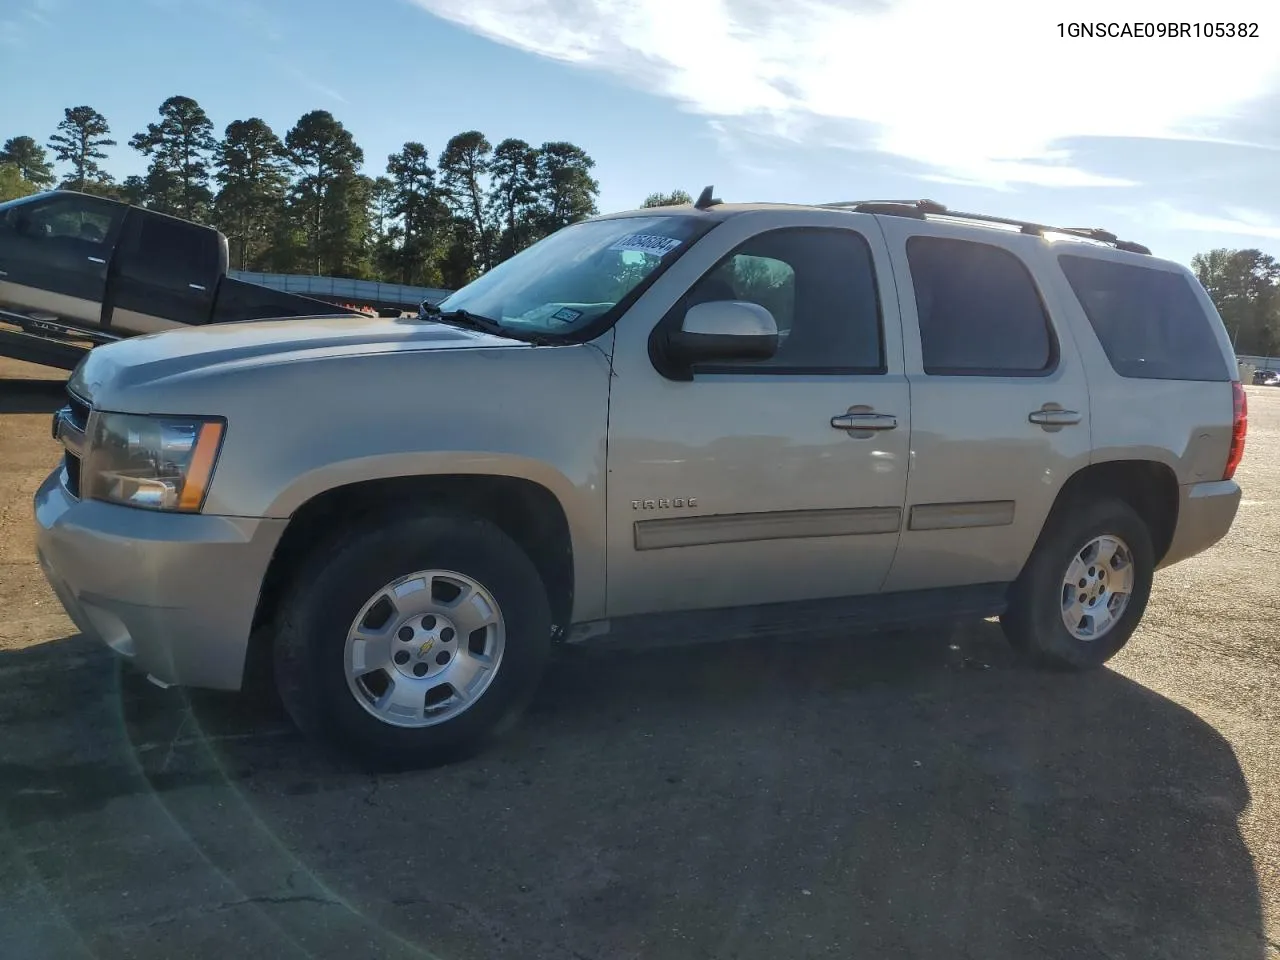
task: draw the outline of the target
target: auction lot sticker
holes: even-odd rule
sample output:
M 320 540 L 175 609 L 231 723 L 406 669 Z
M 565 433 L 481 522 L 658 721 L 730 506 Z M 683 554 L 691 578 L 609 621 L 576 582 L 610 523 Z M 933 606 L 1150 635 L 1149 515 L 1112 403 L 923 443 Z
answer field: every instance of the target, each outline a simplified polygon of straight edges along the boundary
M 679 239 L 658 235 L 634 234 L 622 237 L 608 249 L 627 252 L 639 252 L 655 256 L 661 257 L 677 248 L 682 243 Z

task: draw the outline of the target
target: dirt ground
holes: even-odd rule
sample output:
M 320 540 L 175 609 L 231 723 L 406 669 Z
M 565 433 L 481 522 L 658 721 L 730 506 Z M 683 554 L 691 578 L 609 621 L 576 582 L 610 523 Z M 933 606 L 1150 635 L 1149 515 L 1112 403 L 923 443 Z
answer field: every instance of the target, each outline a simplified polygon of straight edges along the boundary
M 0 954 L 7 958 L 230 956 L 613 960 L 620 958 L 1213 958 L 1280 958 L 1280 388 L 1250 388 L 1250 446 L 1238 476 L 1246 496 L 1231 536 L 1210 552 L 1160 574 L 1143 628 L 1110 669 L 1079 677 L 1034 672 L 1014 660 L 993 624 L 862 638 L 824 636 L 646 651 L 585 651 L 556 665 L 519 732 L 478 759 L 439 770 L 371 777 L 303 742 L 279 715 L 236 698 L 154 690 L 75 633 L 41 578 L 31 550 L 30 496 L 59 455 L 48 429 L 63 390 L 58 373 L 0 360 Z

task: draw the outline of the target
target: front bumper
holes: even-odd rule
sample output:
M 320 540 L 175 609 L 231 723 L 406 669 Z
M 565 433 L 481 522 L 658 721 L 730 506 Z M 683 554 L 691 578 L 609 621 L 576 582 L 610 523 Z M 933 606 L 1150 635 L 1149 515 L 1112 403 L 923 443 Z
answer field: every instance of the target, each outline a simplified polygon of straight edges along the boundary
M 1164 568 L 1196 555 L 1210 548 L 1225 536 L 1233 524 L 1241 499 L 1241 489 L 1233 479 L 1184 485 L 1179 489 L 1179 507 L 1175 531 L 1169 548 L 1158 567 Z
M 83 634 L 98 639 L 161 683 L 234 690 L 241 686 L 250 631 L 263 578 L 286 521 L 200 515 L 168 514 L 73 498 L 62 485 L 58 469 L 45 480 L 34 497 L 37 551 L 42 570 L 73 622 Z

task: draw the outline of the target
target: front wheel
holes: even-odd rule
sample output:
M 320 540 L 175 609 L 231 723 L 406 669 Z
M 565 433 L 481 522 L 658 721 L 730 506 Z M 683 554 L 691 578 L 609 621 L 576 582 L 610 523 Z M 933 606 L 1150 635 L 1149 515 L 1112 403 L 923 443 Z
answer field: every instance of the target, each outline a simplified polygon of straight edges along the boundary
M 1044 665 L 1079 670 L 1102 666 L 1126 644 L 1143 616 L 1150 594 L 1155 565 L 1150 533 L 1145 523 L 1126 502 L 1107 498 L 1055 511 L 1011 592 L 1009 605 L 1000 622 L 1011 644 Z
M 551 648 L 551 613 L 541 578 L 526 554 L 495 525 L 479 518 L 420 514 L 372 524 L 316 550 L 285 602 L 275 646 L 276 681 L 286 709 L 302 730 L 325 737 L 377 766 L 402 767 L 442 762 L 470 755 L 518 714 L 537 685 Z

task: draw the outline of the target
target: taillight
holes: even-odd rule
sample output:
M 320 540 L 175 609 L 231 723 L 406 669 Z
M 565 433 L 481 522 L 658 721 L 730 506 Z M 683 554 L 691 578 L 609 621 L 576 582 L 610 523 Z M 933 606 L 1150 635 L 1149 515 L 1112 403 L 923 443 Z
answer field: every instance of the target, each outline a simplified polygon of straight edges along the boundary
M 1233 393 L 1233 419 L 1231 443 L 1223 476 L 1224 480 L 1232 479 L 1244 453 L 1247 430 L 1247 396 L 1241 383 L 1237 381 L 1232 383 Z

